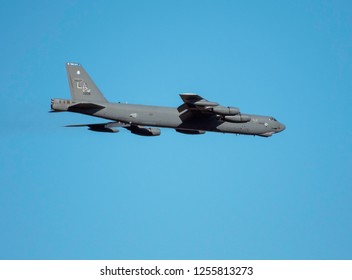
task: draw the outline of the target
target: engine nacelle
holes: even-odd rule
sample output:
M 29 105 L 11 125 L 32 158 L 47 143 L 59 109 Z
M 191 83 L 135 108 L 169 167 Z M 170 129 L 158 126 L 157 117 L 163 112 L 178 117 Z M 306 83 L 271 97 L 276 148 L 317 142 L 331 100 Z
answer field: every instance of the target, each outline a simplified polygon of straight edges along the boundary
M 214 107 L 208 108 L 208 110 L 220 115 L 225 116 L 231 116 L 239 114 L 240 112 L 239 108 L 233 107 L 216 106 Z
M 238 115 L 230 116 L 224 116 L 223 118 L 224 120 L 229 122 L 240 123 L 249 122 L 251 119 L 252 118 L 248 115 L 240 114 L 236 114 Z
M 131 133 L 142 136 L 159 136 L 161 134 L 161 130 L 157 128 L 149 128 L 134 126 L 130 127 L 132 128 L 128 128 L 131 132 Z

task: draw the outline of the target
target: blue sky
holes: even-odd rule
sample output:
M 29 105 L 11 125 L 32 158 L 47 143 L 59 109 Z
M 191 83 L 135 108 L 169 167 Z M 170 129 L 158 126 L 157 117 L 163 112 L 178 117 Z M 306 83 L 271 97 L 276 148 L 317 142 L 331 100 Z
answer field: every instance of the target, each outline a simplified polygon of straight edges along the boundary
M 352 175 L 352 135 L 350 123 L 352 79 L 352 3 L 348 1 L 179 1 L 8 1 L 0 4 L 1 58 L 0 90 L 3 104 L 0 121 L 0 259 L 352 259 Z M 210 133 L 198 136 L 183 135 L 164 128 L 160 137 L 140 137 L 123 130 L 118 134 L 93 133 L 83 128 L 69 129 L 63 125 L 97 122 L 101 120 L 69 113 L 49 114 L 51 97 L 70 98 L 64 63 L 69 61 L 82 63 L 108 100 L 142 104 L 180 106 L 179 92 L 194 92 L 224 105 L 240 107 L 242 112 L 272 115 L 288 127 L 285 131 L 270 138 Z

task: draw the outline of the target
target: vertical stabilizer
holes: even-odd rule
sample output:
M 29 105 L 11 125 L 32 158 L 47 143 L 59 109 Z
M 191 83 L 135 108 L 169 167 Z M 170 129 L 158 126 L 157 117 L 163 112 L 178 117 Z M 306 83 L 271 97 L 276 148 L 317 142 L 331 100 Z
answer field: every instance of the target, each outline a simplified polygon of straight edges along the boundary
M 70 95 L 71 93 L 72 100 L 80 101 L 95 102 L 108 102 L 84 69 L 81 64 L 77 63 L 67 63 L 66 66 L 70 90 Z

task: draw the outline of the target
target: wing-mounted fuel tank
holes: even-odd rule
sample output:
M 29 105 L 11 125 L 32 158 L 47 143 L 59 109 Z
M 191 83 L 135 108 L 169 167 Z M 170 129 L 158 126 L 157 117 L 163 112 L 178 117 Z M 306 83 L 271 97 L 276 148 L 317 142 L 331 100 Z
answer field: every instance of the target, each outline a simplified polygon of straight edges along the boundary
M 196 130 L 180 129 L 175 129 L 177 133 L 178 132 L 184 134 L 197 135 L 201 134 L 205 134 L 205 131 L 200 130 Z
M 161 130 L 157 128 L 150 128 L 142 127 L 134 125 L 130 126 L 132 127 L 127 127 L 125 128 L 131 131 L 131 133 L 142 136 L 158 136 L 161 134 Z
M 119 130 L 115 128 L 103 125 L 89 125 L 89 128 L 88 129 L 92 131 L 99 132 L 115 133 L 119 132 Z
M 236 123 L 243 123 L 248 122 L 252 119 L 251 118 L 249 115 L 241 114 L 236 114 L 238 115 L 230 116 L 224 116 L 223 119 L 225 121 Z
M 121 126 L 120 123 L 116 122 L 109 122 L 111 123 L 106 123 L 88 124 L 69 125 L 66 125 L 66 127 L 88 127 L 88 129 L 92 131 L 99 132 L 116 133 L 120 131 L 114 127 Z
M 239 114 L 240 112 L 239 108 L 233 107 L 228 107 L 222 106 L 218 105 L 220 106 L 210 107 L 206 109 L 216 114 L 224 116 L 231 116 Z

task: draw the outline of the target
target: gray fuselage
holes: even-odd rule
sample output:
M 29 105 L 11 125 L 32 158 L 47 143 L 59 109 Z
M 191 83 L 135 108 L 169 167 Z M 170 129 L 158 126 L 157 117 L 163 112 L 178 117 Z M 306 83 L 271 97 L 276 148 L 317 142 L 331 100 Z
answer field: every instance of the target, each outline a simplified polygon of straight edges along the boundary
M 180 114 L 177 108 L 156 106 L 138 105 L 118 103 L 98 103 L 103 108 L 86 108 L 71 106 L 78 104 L 85 104 L 83 102 L 71 100 L 53 99 L 52 108 L 56 110 L 76 112 L 83 114 L 90 115 L 106 119 L 135 125 L 174 128 L 183 131 L 206 131 L 264 136 L 270 136 L 285 129 L 285 126 L 272 117 L 246 114 L 250 117 L 250 121 L 238 123 L 234 122 L 224 121 L 221 115 L 210 115 L 205 118 L 194 118 L 184 121 L 180 118 Z

